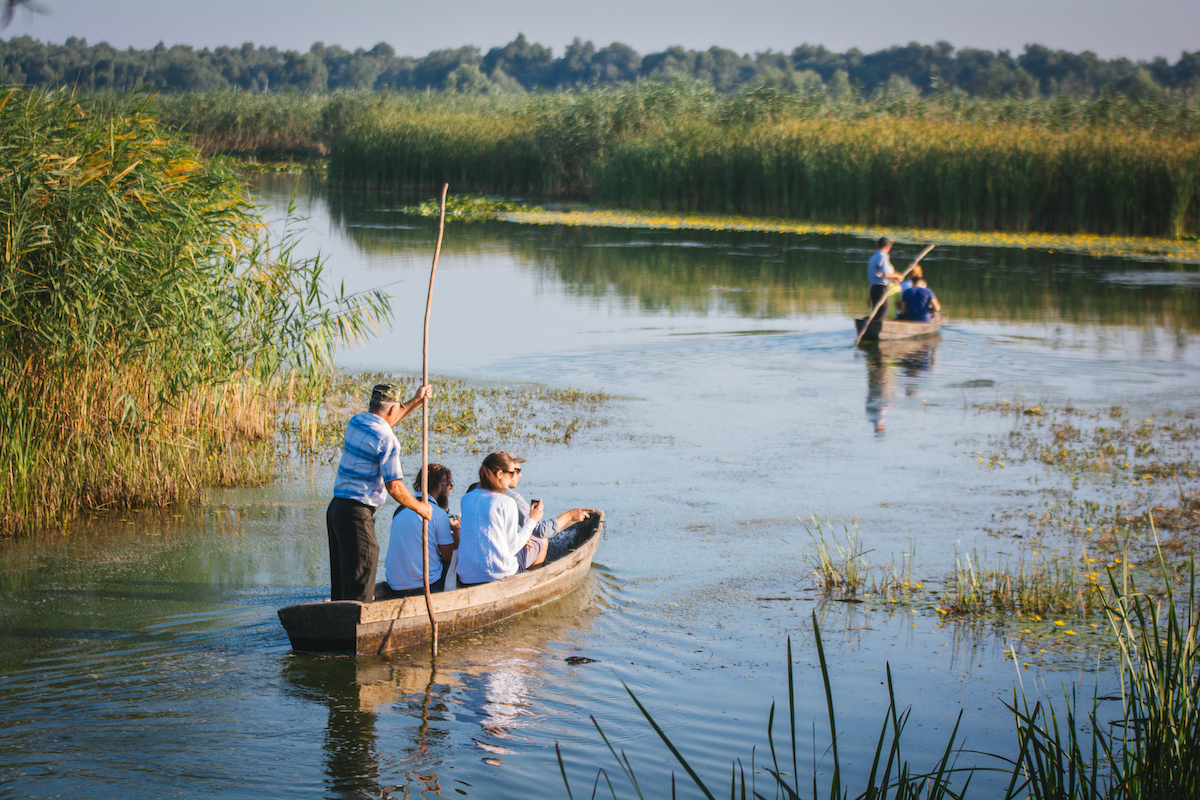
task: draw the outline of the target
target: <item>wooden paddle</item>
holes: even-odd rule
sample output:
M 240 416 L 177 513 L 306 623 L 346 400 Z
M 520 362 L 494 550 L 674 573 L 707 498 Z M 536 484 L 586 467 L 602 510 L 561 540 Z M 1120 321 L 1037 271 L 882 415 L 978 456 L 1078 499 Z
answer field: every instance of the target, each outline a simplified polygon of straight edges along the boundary
M 440 210 L 438 234 L 430 277 L 424 321 L 422 386 L 429 383 L 428 356 L 429 324 L 435 275 L 443 239 L 446 199 L 449 184 L 444 184 L 440 200 Z M 438 649 L 438 627 L 432 607 L 432 603 L 429 578 L 428 520 L 422 519 L 422 551 L 424 592 L 431 629 L 431 639 L 432 655 L 436 658 Z M 428 484 L 428 399 L 423 399 L 422 404 L 422 453 L 421 484 L 422 498 L 424 502 L 431 503 Z
M 852 346 L 857 346 L 866 332 L 871 322 L 882 306 L 887 303 L 890 292 L 880 299 L 868 317 Z M 929 244 L 925 248 L 916 258 L 905 272 L 901 274 L 899 282 L 902 282 L 907 275 L 918 265 L 922 258 L 930 252 L 937 244 Z

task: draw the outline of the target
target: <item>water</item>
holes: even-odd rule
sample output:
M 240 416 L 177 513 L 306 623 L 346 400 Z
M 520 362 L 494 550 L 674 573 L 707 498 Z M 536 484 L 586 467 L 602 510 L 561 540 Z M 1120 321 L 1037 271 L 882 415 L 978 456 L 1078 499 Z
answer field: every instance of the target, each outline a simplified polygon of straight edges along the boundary
M 961 553 L 1018 554 L 1032 547 L 1070 549 L 1072 541 L 1018 537 L 997 518 L 1035 505 L 1056 476 L 1025 462 L 987 469 L 976 457 L 1012 423 L 973 406 L 1021 400 L 1158 416 L 1193 409 L 1200 365 L 1200 276 L 1195 267 L 1026 251 L 938 248 L 924 263 L 952 324 L 931 342 L 855 350 L 850 317 L 861 309 L 868 242 L 850 237 L 525 227 L 494 222 L 450 226 L 437 277 L 430 354 L 433 372 L 487 382 L 534 382 L 617 394 L 602 423 L 563 445 L 529 449 L 522 492 L 545 500 L 551 513 L 579 505 L 605 508 L 609 528 L 586 586 L 550 607 L 443 644 L 436 665 L 422 648 L 382 658 L 316 658 L 292 654 L 274 613 L 279 606 L 323 597 L 327 584 L 323 519 L 333 468 L 318 464 L 265 489 L 210 492 L 203 507 L 95 516 L 42 536 L 0 544 L 0 797 L 108 796 L 193 797 L 565 796 L 555 750 L 558 745 L 576 796 L 589 796 L 600 767 L 631 797 L 591 717 L 632 764 L 649 796 L 665 795 L 679 768 L 635 709 L 628 686 L 718 792 L 735 757 L 768 793 L 766 723 L 771 702 L 777 702 L 776 740 L 786 753 L 786 641 L 793 644 L 801 774 L 815 758 L 829 771 L 825 702 L 811 627 L 815 610 L 831 665 L 843 762 L 861 766 L 870 756 L 886 705 L 885 668 L 890 664 L 901 705 L 914 707 L 907 740 L 917 766 L 930 766 L 961 710 L 967 748 L 1010 752 L 1012 723 L 1002 704 L 1019 678 L 1031 697 L 1074 680 L 1090 692 L 1095 661 L 1086 649 L 1020 654 L 1032 667 L 1017 676 L 1004 626 L 944 626 L 932 610 L 819 602 L 803 559 L 812 514 L 838 529 L 851 520 L 879 562 L 915 552 L 915 578 L 935 583 Z M 329 276 L 353 291 L 387 285 L 395 300 L 395 331 L 338 357 L 344 368 L 416 372 L 434 225 L 390 211 L 395 201 L 360 194 L 330 195 L 300 187 L 304 251 L 325 253 Z M 287 179 L 268 179 L 260 190 L 277 217 L 292 191 Z M 465 485 L 478 457 L 448 452 L 441 457 Z

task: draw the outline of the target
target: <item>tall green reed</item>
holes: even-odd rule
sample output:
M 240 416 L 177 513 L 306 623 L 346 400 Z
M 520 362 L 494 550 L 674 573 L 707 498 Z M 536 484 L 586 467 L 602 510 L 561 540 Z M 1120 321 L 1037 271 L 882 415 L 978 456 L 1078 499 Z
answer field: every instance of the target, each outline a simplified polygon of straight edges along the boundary
M 347 125 L 331 156 L 330 177 L 347 184 L 397 186 L 426 192 L 446 180 L 457 190 L 582 200 L 628 208 L 768 215 L 837 223 L 992 230 L 1180 236 L 1200 229 L 1200 117 L 1190 100 L 1139 104 L 1128 101 L 965 101 L 949 97 L 907 102 L 791 98 L 761 90 L 723 99 L 707 88 L 680 83 L 472 102 L 464 97 L 384 98 Z
M 220 166 L 200 161 L 195 150 L 163 129 L 141 104 L 103 111 L 87 108 L 69 93 L 10 91 L 0 94 L 0 219 L 3 228 L 0 300 L 0 534 L 46 525 L 79 508 L 110 508 L 194 499 L 203 485 L 269 478 L 274 448 L 272 410 L 288 403 L 289 372 L 310 383 L 325 367 L 335 342 L 367 334 L 388 312 L 382 294 L 348 297 L 323 286 L 320 261 L 294 258 L 288 237 L 271 239 L 236 179 Z

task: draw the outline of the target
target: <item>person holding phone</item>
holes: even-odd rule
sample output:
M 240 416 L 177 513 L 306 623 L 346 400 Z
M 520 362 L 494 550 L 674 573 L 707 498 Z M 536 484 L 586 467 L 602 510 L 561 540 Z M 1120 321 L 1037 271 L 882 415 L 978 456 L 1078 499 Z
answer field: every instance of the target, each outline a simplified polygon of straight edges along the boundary
M 544 514 L 542 500 L 534 500 L 523 520 L 517 502 L 507 494 L 520 470 L 519 462 L 510 452 L 498 451 L 490 454 L 479 468 L 479 487 L 462 497 L 457 572 L 458 586 L 463 587 L 485 583 L 523 572 L 544 562 L 548 550 L 547 539 L 532 535 Z

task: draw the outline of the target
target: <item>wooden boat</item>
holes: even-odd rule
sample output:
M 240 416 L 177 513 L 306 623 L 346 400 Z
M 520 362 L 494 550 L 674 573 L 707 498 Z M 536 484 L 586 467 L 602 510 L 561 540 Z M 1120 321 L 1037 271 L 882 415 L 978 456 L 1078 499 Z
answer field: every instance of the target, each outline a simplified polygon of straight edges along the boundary
M 931 321 L 926 323 L 886 319 L 882 322 L 881 329 L 877 337 L 868 333 L 862 337 L 862 341 L 882 341 L 927 336 L 937 333 L 946 320 L 939 311 L 933 315 Z M 856 332 L 861 333 L 866 323 L 866 318 L 855 318 Z
M 551 539 L 550 551 L 544 563 L 528 571 L 493 582 L 431 595 L 432 605 L 441 638 L 472 630 L 513 616 L 561 597 L 579 585 L 587 574 L 603 531 L 604 516 L 602 511 L 564 530 Z M 373 655 L 429 642 L 431 635 L 425 597 L 421 595 L 366 603 L 355 601 L 326 601 L 294 605 L 280 609 L 278 615 L 294 650 L 302 652 Z

